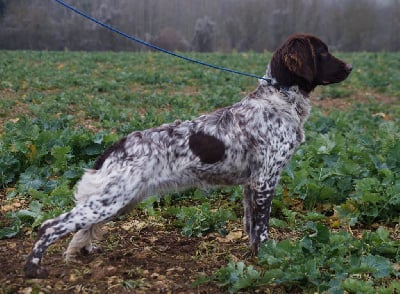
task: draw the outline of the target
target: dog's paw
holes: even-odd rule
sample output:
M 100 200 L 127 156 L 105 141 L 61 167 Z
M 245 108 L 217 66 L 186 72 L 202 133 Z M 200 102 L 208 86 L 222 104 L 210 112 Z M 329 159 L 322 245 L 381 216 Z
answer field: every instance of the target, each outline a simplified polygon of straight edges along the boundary
M 88 255 L 94 253 L 101 253 L 103 251 L 101 247 L 100 246 L 92 245 L 93 244 L 89 245 L 81 249 L 80 251 L 82 255 Z
M 258 243 L 254 243 L 250 245 L 250 249 L 252 257 L 257 257 L 258 255 L 259 248 L 259 244 Z
M 28 279 L 32 278 L 43 279 L 48 277 L 48 271 L 44 268 L 36 264 L 32 263 L 27 263 L 24 268 L 25 278 L 29 278 Z

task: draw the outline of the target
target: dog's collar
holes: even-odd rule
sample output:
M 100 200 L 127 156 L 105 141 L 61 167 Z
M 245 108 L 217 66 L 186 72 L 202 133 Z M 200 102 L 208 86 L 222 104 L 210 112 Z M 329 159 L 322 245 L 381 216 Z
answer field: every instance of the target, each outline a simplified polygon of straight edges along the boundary
M 266 72 L 262 79 L 259 79 L 259 84 L 263 86 L 269 86 L 274 88 L 283 94 L 287 96 L 289 93 L 291 87 L 281 85 L 276 79 L 272 77 L 271 73 L 270 64 L 268 64 Z
M 265 75 L 264 75 L 262 79 L 259 79 L 259 84 L 262 86 L 272 87 L 273 88 L 281 93 L 286 96 L 289 96 L 289 92 L 294 90 L 295 91 L 297 92 L 298 88 L 297 86 L 293 86 L 289 87 L 288 86 L 284 86 L 280 84 L 273 78 L 269 76 Z
M 292 87 L 283 86 L 278 83 L 270 85 L 286 96 L 290 95 L 289 94 L 289 91 L 293 90 Z
M 269 63 L 265 74 L 262 79 L 259 79 L 259 83 L 261 86 L 265 86 L 272 87 L 281 93 L 285 96 L 289 96 L 291 91 L 292 92 L 301 93 L 303 96 L 308 97 L 308 93 L 307 93 L 303 91 L 297 86 L 284 86 L 279 83 L 271 74 L 270 64 Z

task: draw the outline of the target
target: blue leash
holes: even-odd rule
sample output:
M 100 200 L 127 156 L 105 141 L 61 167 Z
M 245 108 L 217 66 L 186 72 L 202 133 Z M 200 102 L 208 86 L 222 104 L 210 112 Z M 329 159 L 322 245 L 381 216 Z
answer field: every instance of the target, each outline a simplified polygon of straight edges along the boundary
M 103 27 L 124 37 L 130 40 L 151 48 L 173 56 L 184 60 L 205 66 L 216 69 L 232 73 L 250 77 L 265 80 L 272 84 L 272 81 L 263 77 L 248 73 L 235 70 L 214 65 L 195 59 L 190 58 L 173 52 L 144 41 L 135 37 L 129 35 L 109 25 L 102 22 L 80 10 L 68 4 L 61 0 L 55 0 L 56 2 L 74 12 L 95 23 Z

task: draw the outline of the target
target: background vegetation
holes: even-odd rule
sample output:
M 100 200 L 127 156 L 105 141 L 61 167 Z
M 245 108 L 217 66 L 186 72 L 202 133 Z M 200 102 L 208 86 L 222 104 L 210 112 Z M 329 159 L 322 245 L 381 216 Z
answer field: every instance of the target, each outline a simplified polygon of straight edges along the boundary
M 306 32 L 320 36 L 336 49 L 343 51 L 396 51 L 400 49 L 400 0 L 253 0 L 195 0 L 191 1 L 177 0 L 70 0 L 66 1 L 103 21 L 120 29 L 127 33 L 151 42 L 171 50 L 216 51 L 229 52 L 233 50 L 262 52 L 266 50 L 272 51 L 290 34 L 297 32 Z M 85 50 L 147 50 L 101 28 L 64 8 L 51 0 L 0 0 L 0 49 Z

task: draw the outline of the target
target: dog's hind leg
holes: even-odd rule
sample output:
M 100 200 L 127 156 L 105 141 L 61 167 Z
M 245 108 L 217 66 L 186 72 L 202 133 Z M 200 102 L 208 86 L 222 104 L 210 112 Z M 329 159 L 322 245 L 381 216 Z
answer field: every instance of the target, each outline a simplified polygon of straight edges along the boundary
M 104 223 L 106 221 L 111 219 L 120 212 L 123 208 L 129 204 L 129 197 L 123 197 L 127 195 L 123 195 L 114 198 L 107 195 L 104 197 L 94 197 L 85 199 L 69 212 L 65 213 L 54 219 L 46 221 L 39 230 L 37 239 L 24 267 L 26 277 L 43 277 L 47 276 L 46 271 L 40 267 L 41 261 L 48 246 L 67 234 L 71 232 L 79 231 L 78 236 L 74 237 L 70 245 L 67 250 L 67 259 L 73 255 L 78 250 L 89 245 L 93 237 L 95 237 L 95 232 L 98 228 L 98 224 Z
M 101 223 L 92 225 L 89 229 L 83 229 L 76 232 L 69 244 L 67 249 L 65 252 L 65 259 L 67 262 L 73 260 L 76 255 L 79 251 L 80 252 L 83 248 L 86 252 L 91 253 L 99 248 L 91 243 L 94 240 L 101 240 L 103 236 L 103 233 L 101 229 Z
M 47 275 L 47 271 L 40 266 L 43 256 L 48 246 L 57 240 L 64 236 L 70 232 L 76 231 L 76 227 L 75 223 L 71 220 L 74 216 L 74 212 L 69 212 L 61 215 L 56 218 L 46 221 L 41 227 L 38 232 L 38 235 L 32 250 L 27 259 L 26 263 L 24 267 L 25 276 L 28 278 L 45 278 Z

